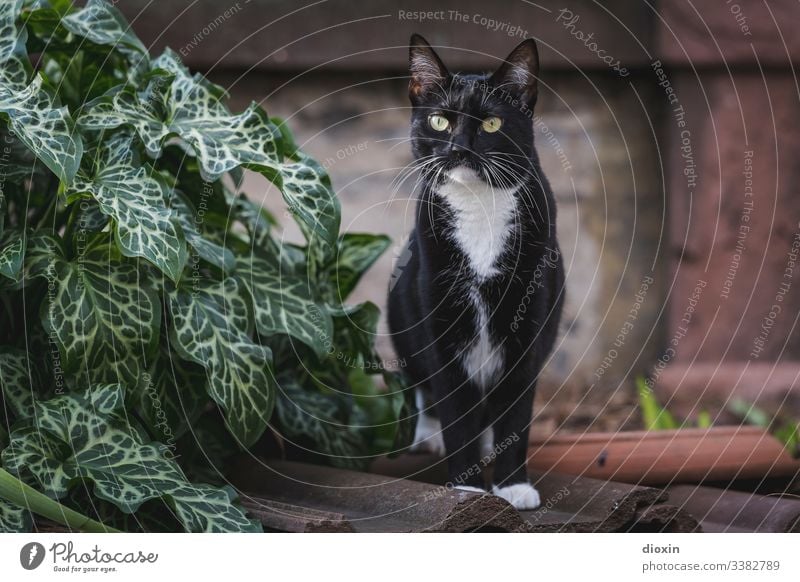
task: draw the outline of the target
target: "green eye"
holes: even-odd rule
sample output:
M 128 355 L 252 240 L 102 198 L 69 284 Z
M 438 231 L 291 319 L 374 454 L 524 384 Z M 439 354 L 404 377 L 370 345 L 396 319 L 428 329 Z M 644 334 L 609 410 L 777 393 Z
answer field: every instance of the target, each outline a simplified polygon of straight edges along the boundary
M 435 114 L 431 114 L 428 119 L 430 126 L 436 131 L 444 131 L 448 129 L 450 125 L 448 119 L 441 115 Z
M 502 120 L 497 117 L 489 117 L 484 119 L 482 123 L 482 130 L 488 133 L 492 133 L 498 131 L 502 124 Z

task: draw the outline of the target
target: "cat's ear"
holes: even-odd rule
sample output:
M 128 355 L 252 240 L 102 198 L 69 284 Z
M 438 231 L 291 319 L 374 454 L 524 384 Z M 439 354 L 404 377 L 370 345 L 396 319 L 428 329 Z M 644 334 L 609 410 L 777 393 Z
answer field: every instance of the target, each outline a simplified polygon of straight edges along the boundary
M 412 103 L 416 103 L 423 94 L 430 89 L 442 85 L 448 74 L 446 67 L 430 45 L 421 35 L 413 34 L 410 40 L 409 61 L 410 71 L 409 94 Z
M 524 102 L 530 108 L 534 107 L 538 94 L 539 60 L 537 45 L 535 41 L 529 38 L 520 43 L 509 55 L 501 66 L 491 77 L 490 84 L 495 87 L 505 89 Z

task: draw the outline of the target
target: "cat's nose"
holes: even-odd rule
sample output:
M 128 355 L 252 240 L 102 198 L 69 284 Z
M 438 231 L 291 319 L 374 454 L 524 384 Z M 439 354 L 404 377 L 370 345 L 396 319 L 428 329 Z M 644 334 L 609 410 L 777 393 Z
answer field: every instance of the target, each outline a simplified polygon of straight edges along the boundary
M 450 146 L 450 150 L 451 154 L 459 156 L 463 156 L 467 154 L 471 151 L 469 140 L 466 136 L 462 135 L 457 135 L 453 137 Z

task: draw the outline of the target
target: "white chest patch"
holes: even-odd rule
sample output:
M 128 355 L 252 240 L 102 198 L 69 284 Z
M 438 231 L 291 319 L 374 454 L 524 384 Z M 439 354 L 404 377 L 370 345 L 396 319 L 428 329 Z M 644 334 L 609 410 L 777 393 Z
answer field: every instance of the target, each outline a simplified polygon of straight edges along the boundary
M 453 239 L 468 259 L 471 268 L 479 279 L 490 278 L 498 273 L 496 262 L 504 249 L 511 230 L 517 208 L 517 202 L 514 194 L 517 188 L 494 188 L 485 182 L 471 169 L 460 167 L 448 172 L 449 181 L 438 188 L 438 193 L 454 211 L 455 221 L 452 232 Z
M 455 221 L 451 236 L 469 261 L 469 265 L 479 283 L 499 273 L 497 262 L 504 249 L 512 228 L 517 208 L 515 189 L 493 188 L 479 178 L 475 172 L 466 168 L 457 168 L 449 173 L 450 180 L 438 188 L 438 193 L 454 211 Z M 476 288 L 472 286 L 468 292 L 470 301 L 475 311 L 475 335 L 465 346 L 462 361 L 464 369 L 469 378 L 484 391 L 495 384 L 503 371 L 504 359 L 504 349 L 502 344 L 496 345 L 492 340 L 489 327 L 490 307 L 485 304 Z
M 474 337 L 469 341 L 463 354 L 462 364 L 468 377 L 483 391 L 494 385 L 499 378 L 503 370 L 504 358 L 504 349 L 502 345 L 495 345 L 491 337 L 489 325 L 489 313 L 487 305 L 482 301 L 476 289 L 470 291 L 470 299 L 475 310 L 475 322 L 476 332 Z

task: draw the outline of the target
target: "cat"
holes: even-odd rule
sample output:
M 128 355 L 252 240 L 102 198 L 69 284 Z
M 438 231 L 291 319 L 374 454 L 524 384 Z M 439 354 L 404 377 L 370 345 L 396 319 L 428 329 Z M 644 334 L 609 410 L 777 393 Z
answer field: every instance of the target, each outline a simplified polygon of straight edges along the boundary
M 405 252 L 406 259 L 389 292 L 388 317 L 393 344 L 411 384 L 416 387 L 421 410 L 414 446 L 446 453 L 450 486 L 485 493 L 485 467 L 493 461 L 492 491 L 519 509 L 533 509 L 540 504 L 539 494 L 529 481 L 526 469 L 527 447 L 536 381 L 557 337 L 565 290 L 563 262 L 557 240 L 555 200 L 534 148 L 533 111 L 538 92 L 539 58 L 534 39 L 522 41 L 492 75 L 452 74 L 426 40 L 415 33 L 410 42 L 411 147 L 422 180 L 414 225 Z

